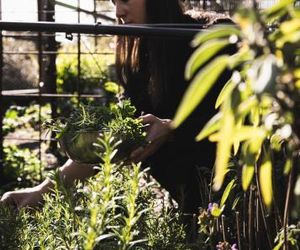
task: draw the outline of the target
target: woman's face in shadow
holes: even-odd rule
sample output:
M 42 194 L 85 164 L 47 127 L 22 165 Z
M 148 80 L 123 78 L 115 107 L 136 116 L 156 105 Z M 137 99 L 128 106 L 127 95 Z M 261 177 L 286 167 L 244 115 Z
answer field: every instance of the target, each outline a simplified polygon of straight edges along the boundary
M 115 5 L 116 18 L 120 19 L 123 24 L 142 24 L 146 23 L 146 0 L 112 0 Z

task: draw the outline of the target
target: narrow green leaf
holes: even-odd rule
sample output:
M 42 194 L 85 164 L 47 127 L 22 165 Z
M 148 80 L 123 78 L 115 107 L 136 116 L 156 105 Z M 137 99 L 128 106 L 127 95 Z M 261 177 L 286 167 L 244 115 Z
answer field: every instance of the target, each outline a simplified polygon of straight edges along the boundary
M 251 123 L 255 126 L 258 126 L 260 122 L 260 115 L 259 108 L 257 106 L 253 106 L 250 112 L 250 114 L 249 119 Z
M 285 165 L 284 166 L 284 175 L 287 175 L 289 173 L 292 168 L 293 160 L 290 158 L 289 157 L 286 161 Z
M 233 141 L 233 152 L 234 150 L 233 154 L 236 155 L 238 152 L 240 145 L 240 140 L 235 138 Z M 239 117 L 235 120 L 237 120 L 236 122 L 236 126 L 235 131 L 237 131 L 242 128 L 244 121 L 244 117 Z
M 247 190 L 253 178 L 254 174 L 254 165 L 252 166 L 248 165 L 244 164 L 246 165 L 243 165 L 242 174 L 242 187 L 244 191 L 248 191 Z
M 218 96 L 217 100 L 215 104 L 215 106 L 216 110 L 223 102 L 226 98 L 228 98 L 231 93 L 232 93 L 232 91 L 236 85 L 233 82 L 231 78 L 224 86 Z
M 266 137 L 266 131 L 261 127 L 247 126 L 243 126 L 239 128 L 236 128 L 236 130 L 234 133 L 233 141 L 234 140 L 236 140 L 240 142 L 251 139 L 257 138 L 262 138 Z
M 226 187 L 222 195 L 221 202 L 220 201 L 220 206 L 223 206 L 225 203 L 231 191 L 235 186 L 235 179 L 234 179 L 230 181 Z
M 257 108 L 257 106 L 259 103 L 256 96 L 252 95 L 254 96 L 251 96 L 244 101 L 239 104 L 237 112 L 239 113 L 237 114 L 244 116 L 248 114 L 253 108 Z
M 195 77 L 190 85 L 183 98 L 176 113 L 173 123 L 174 128 L 178 127 L 196 107 L 196 106 L 200 104 L 202 100 L 215 83 L 219 76 L 225 69 L 227 65 L 229 56 L 224 55 L 219 57 L 215 59 L 201 70 Z
M 185 70 L 185 77 L 187 80 L 191 78 L 198 68 L 199 68 L 216 54 L 227 45 L 229 44 L 229 41 L 225 39 L 221 39 L 219 40 L 215 39 L 200 46 L 192 55 L 188 61 Z
M 285 35 L 299 30 L 300 28 L 300 19 L 291 19 L 293 20 L 289 20 L 284 22 L 280 25 L 280 31 Z
M 220 137 L 219 136 L 220 139 L 217 145 L 217 152 L 215 176 L 214 178 L 213 189 L 217 191 L 221 188 L 222 185 L 227 171 L 231 148 L 233 143 L 232 138 L 234 127 L 234 116 L 233 111 L 231 108 L 231 99 L 227 99 L 223 104 L 221 109 L 224 115 L 223 115 L 222 119 L 221 128 L 219 133 Z
M 267 9 L 262 13 L 267 16 L 268 19 L 271 19 L 275 17 L 279 17 L 278 18 L 286 13 L 288 9 L 288 5 L 292 5 L 294 2 L 294 0 L 280 0 L 278 3 Z
M 241 199 L 241 196 L 239 196 L 236 198 L 235 199 L 232 205 L 232 210 L 235 210 L 236 208 L 236 207 Z
M 274 250 L 278 250 L 282 249 L 282 247 L 284 243 L 284 239 L 281 239 L 278 243 L 273 249 Z
M 273 191 L 272 184 L 272 164 L 271 162 L 269 153 L 266 153 L 266 154 L 263 160 L 262 164 L 259 169 L 259 182 L 263 199 L 264 202 L 267 207 L 271 207 L 270 206 L 272 202 Z
M 193 47 L 199 46 L 200 44 L 205 42 L 209 40 L 220 38 L 229 37 L 232 35 L 236 35 L 238 36 L 242 33 L 237 28 L 235 25 L 219 25 L 215 27 L 210 29 L 207 31 L 203 31 L 201 32 L 193 39 L 192 44 Z
M 299 30 L 285 35 L 283 36 L 279 39 L 277 39 L 276 44 L 276 45 L 278 48 L 282 48 L 286 43 L 298 43 L 300 39 L 300 34 Z
M 219 112 L 209 120 L 200 132 L 196 137 L 196 141 L 199 141 L 205 138 L 218 130 L 219 130 L 220 126 L 220 120 L 222 116 L 221 112 Z
M 243 50 L 242 52 L 238 52 L 232 55 L 231 56 L 229 65 L 230 69 L 234 69 L 240 65 L 241 63 L 248 62 L 251 60 L 253 60 L 253 57 L 256 55 L 250 50 Z
M 218 218 L 222 213 L 225 207 L 226 206 L 222 206 L 220 209 L 219 206 L 217 204 L 213 204 L 213 206 L 211 210 L 211 215 Z

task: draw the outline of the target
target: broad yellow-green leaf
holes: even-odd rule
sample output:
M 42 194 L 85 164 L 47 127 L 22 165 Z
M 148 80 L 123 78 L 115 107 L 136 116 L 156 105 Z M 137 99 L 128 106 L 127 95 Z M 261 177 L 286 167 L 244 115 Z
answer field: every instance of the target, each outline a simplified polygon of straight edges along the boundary
M 237 111 L 239 115 L 245 116 L 246 115 L 252 110 L 255 106 L 256 108 L 259 103 L 256 96 L 252 96 L 248 98 L 244 101 L 239 104 L 238 109 Z
M 192 55 L 188 61 L 185 70 L 185 78 L 189 80 L 196 71 L 198 69 L 227 45 L 229 44 L 228 40 L 224 39 L 215 39 L 204 44 L 197 49 Z
M 286 43 L 295 43 L 299 42 L 300 38 L 300 32 L 299 30 L 288 34 L 284 36 L 279 39 L 278 40 L 277 38 L 276 45 L 278 48 L 282 48 Z
M 280 151 L 282 146 L 283 141 L 282 137 L 278 134 L 273 134 L 270 139 L 270 145 L 271 149 L 275 150 L 276 151 Z
M 290 172 L 292 168 L 293 160 L 290 158 L 289 157 L 286 161 L 284 168 L 284 175 L 286 175 Z
M 238 152 L 240 145 L 240 141 L 239 139 L 235 137 L 233 140 L 234 141 L 233 146 L 233 152 L 234 150 L 233 154 L 236 155 Z M 242 128 L 244 121 L 244 117 L 241 117 L 237 118 L 235 130 L 236 131 L 240 130 Z
M 179 126 L 196 107 L 198 105 L 199 105 L 205 96 L 212 87 L 218 78 L 220 74 L 224 71 L 227 65 L 228 60 L 228 56 L 224 55 L 219 57 L 215 59 L 201 70 L 195 77 L 190 85 L 183 98 L 176 113 L 175 117 L 173 121 L 173 125 L 175 128 Z
M 242 63 L 247 62 L 249 62 L 251 59 L 252 61 L 255 54 L 249 49 L 240 51 L 239 52 L 232 55 L 231 56 L 229 64 L 230 69 L 234 69 Z
M 257 136 L 251 140 L 247 141 L 249 142 L 249 153 L 254 154 L 252 155 L 256 155 L 256 159 L 258 159 L 260 155 L 262 147 L 262 145 L 264 141 L 266 138 L 267 137 L 263 137 Z
M 106 82 L 104 85 L 104 89 L 108 92 L 110 92 L 114 94 L 122 93 L 123 91 L 122 86 L 117 84 L 118 83 L 112 82 Z
M 234 179 L 230 181 L 226 187 L 222 195 L 221 202 L 220 201 L 220 206 L 223 206 L 225 203 L 231 191 L 235 186 L 235 179 Z
M 266 15 L 268 19 L 273 19 L 271 18 L 277 17 L 278 18 L 286 13 L 288 9 L 288 6 L 293 4 L 294 2 L 294 0 L 280 0 L 278 3 L 269 8 L 264 11 L 264 15 Z
M 196 140 L 199 141 L 205 138 L 218 130 L 219 130 L 220 126 L 220 120 L 222 116 L 223 115 L 219 112 L 208 121 L 201 131 L 196 137 Z
M 290 16 L 291 14 L 292 18 L 300 18 L 300 9 L 298 8 L 292 8 L 290 11 Z
M 280 26 L 280 31 L 285 35 L 295 31 L 298 31 L 300 28 L 300 19 L 294 19 L 287 21 L 283 22 Z
M 202 31 L 201 33 L 197 34 L 195 38 L 193 39 L 192 44 L 193 47 L 199 46 L 200 44 L 213 39 L 228 37 L 228 39 L 231 35 L 235 35 L 239 36 L 241 33 L 239 29 L 234 25 L 219 25 L 206 31 Z
M 300 78 L 300 69 L 298 68 L 296 69 L 295 69 L 293 73 L 296 78 Z
M 242 174 L 242 187 L 244 191 L 248 191 L 247 190 L 253 178 L 254 174 L 254 165 L 245 165 L 247 164 L 243 165 Z
M 249 119 L 251 123 L 255 126 L 258 126 L 260 122 L 260 116 L 259 107 L 255 106 L 253 106 L 250 112 L 250 116 L 248 117 L 251 119 Z
M 266 131 L 261 127 L 247 126 L 243 126 L 239 128 L 236 127 L 235 132 L 234 130 L 233 140 L 237 140 L 237 141 L 241 142 L 245 140 L 253 139 L 258 138 L 262 138 L 266 137 Z
M 218 108 L 223 102 L 226 98 L 230 98 L 229 97 L 232 92 L 232 91 L 236 85 L 236 84 L 233 83 L 232 79 L 230 79 L 224 86 L 221 91 L 219 95 L 218 96 L 217 100 L 215 104 L 215 108 Z
M 266 154 L 261 165 L 259 169 L 259 181 L 261 192 L 263 199 L 264 202 L 267 207 L 271 207 L 270 206 L 272 202 L 273 191 L 272 184 L 272 164 L 270 158 L 269 153 L 266 153 Z
M 222 213 L 225 207 L 226 206 L 222 206 L 220 209 L 219 206 L 217 204 L 213 204 L 213 207 L 211 209 L 211 215 L 215 217 L 219 217 Z
M 215 133 L 211 135 L 210 135 L 208 139 L 210 140 L 208 141 L 214 142 L 218 142 L 220 139 L 221 138 L 220 133 Z
M 213 189 L 217 191 L 218 190 L 220 189 L 222 185 L 227 171 L 229 159 L 230 159 L 230 155 L 232 144 L 233 143 L 232 139 L 234 128 L 234 121 L 235 123 L 233 111 L 231 108 L 231 99 L 227 99 L 223 104 L 222 106 L 223 118 L 222 116 L 221 128 L 219 133 L 220 135 L 220 139 L 217 145 L 217 152 L 215 176 L 214 178 Z

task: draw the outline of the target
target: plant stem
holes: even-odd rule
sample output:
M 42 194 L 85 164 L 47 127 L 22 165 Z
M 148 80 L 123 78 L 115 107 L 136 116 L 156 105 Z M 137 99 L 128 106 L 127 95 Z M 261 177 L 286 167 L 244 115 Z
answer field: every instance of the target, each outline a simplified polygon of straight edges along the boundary
M 289 174 L 288 184 L 286 196 L 285 204 L 283 221 L 284 233 L 284 249 L 287 250 L 289 249 L 289 246 L 287 236 L 287 232 L 289 212 L 289 206 L 291 195 L 291 191 L 293 174 L 295 167 L 295 162 L 297 162 L 296 159 L 294 159 L 292 168 Z
M 259 184 L 259 180 L 258 173 L 257 164 L 255 164 L 255 175 L 257 186 L 259 200 L 260 208 L 262 216 L 262 218 L 268 241 L 268 243 L 271 250 L 272 248 L 272 242 L 270 236 L 270 234 L 266 219 L 265 217 L 266 215 L 262 198 L 261 193 L 260 187 Z

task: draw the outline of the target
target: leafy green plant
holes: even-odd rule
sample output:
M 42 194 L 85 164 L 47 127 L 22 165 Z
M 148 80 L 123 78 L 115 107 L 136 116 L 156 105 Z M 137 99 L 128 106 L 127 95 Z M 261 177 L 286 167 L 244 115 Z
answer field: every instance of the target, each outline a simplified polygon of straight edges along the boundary
M 174 120 L 174 127 L 179 126 L 182 122 L 195 108 L 212 88 L 222 73 L 226 70 L 231 71 L 231 77 L 220 93 L 215 105 L 219 110 L 215 116 L 207 123 L 197 136 L 197 141 L 206 138 L 217 144 L 216 163 L 213 184 L 214 190 L 220 190 L 228 171 L 229 162 L 233 156 L 239 159 L 237 166 L 241 171 L 241 185 L 246 193 L 244 203 L 248 202 L 250 221 L 244 208 L 242 216 L 248 221 L 247 225 L 248 235 L 245 243 L 247 247 L 251 248 L 263 242 L 254 242 L 254 237 L 258 237 L 260 230 L 266 230 L 267 242 L 262 248 L 270 247 L 274 245 L 272 237 L 276 234 L 276 229 L 266 217 L 270 216 L 283 230 L 283 245 L 288 248 L 288 226 L 291 196 L 298 170 L 300 142 L 299 123 L 299 92 L 300 48 L 299 37 L 300 19 L 299 10 L 292 0 L 281 0 L 269 9 L 258 11 L 256 1 L 252 1 L 250 8 L 241 9 L 234 15 L 235 25 L 218 26 L 196 36 L 192 44 L 198 47 L 188 63 L 186 69 L 186 79 L 192 79 L 191 87 L 187 90 Z M 236 46 L 236 54 L 218 54 L 223 50 L 232 45 Z M 262 223 L 264 229 L 255 224 L 254 218 Z
M 98 148 L 105 148 L 105 153 L 101 153 L 102 163 L 94 169 L 99 172 L 84 183 L 78 183 L 72 188 L 66 188 L 58 174 L 54 173 L 52 178 L 55 182 L 55 187 L 52 192 L 44 196 L 44 204 L 42 208 L 31 210 L 23 209 L 16 214 L 12 214 L 8 209 L 0 210 L 0 244 L 0 248 L 11 249 L 132 249 L 190 249 L 185 243 L 184 225 L 182 225 L 179 212 L 174 208 L 157 209 L 157 200 L 153 190 L 160 187 L 155 183 L 145 183 L 147 176 L 147 170 L 141 171 L 139 166 L 135 164 L 126 165 L 122 162 L 112 162 L 118 142 L 107 132 L 98 142 Z
M 299 149 L 298 132 L 296 127 L 297 117 L 297 103 L 299 92 L 297 85 L 299 65 L 299 44 L 296 38 L 299 20 L 298 10 L 293 7 L 293 1 L 286 0 L 261 13 L 251 9 L 241 10 L 234 17 L 238 26 L 229 26 L 218 27 L 197 36 L 192 43 L 196 46 L 200 46 L 187 65 L 186 75 L 189 79 L 196 71 L 200 67 L 223 48 L 234 42 L 237 46 L 237 54 L 218 56 L 196 75 L 182 102 L 175 119 L 174 125 L 178 126 L 184 119 L 201 101 L 212 86 L 219 75 L 228 67 L 233 73 L 230 80 L 224 87 L 216 103 L 216 107 L 220 107 L 220 111 L 203 129 L 197 137 L 198 141 L 208 136 L 212 141 L 217 142 L 217 149 L 216 172 L 214 180 L 214 189 L 219 190 L 223 182 L 232 149 L 235 154 L 239 153 L 244 163 L 243 168 L 243 186 L 246 191 L 254 175 L 254 164 L 259 163 L 259 171 L 264 178 L 264 182 L 261 182 L 261 190 L 265 203 L 270 206 L 272 198 L 272 174 L 271 150 L 279 150 L 285 145 L 287 161 L 285 172 L 289 172 L 295 151 Z M 278 27 L 268 29 L 272 23 Z M 295 50 L 287 50 L 292 46 Z M 267 142 L 270 146 L 266 147 Z
M 145 132 L 143 132 L 143 125 L 139 120 L 134 118 L 135 108 L 131 105 L 129 100 L 123 100 L 116 103 L 112 102 L 107 105 L 98 106 L 82 105 L 71 113 L 70 117 L 52 121 L 45 123 L 44 126 L 49 128 L 56 133 L 62 147 L 70 158 L 76 161 L 90 163 L 97 163 L 100 159 L 95 151 L 94 144 L 101 134 L 108 131 L 113 133 L 115 137 L 122 141 L 118 148 L 119 152 L 116 158 L 121 159 L 127 157 L 132 150 L 145 142 Z

